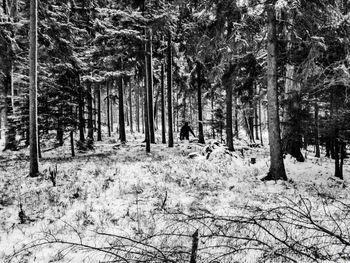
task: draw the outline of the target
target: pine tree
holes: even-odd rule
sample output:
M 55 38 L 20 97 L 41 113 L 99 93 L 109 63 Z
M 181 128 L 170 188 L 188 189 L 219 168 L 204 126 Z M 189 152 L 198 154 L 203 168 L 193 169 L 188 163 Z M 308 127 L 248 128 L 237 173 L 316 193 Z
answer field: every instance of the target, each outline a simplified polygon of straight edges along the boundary
M 37 111 L 37 0 L 31 0 L 30 3 L 30 52 L 29 56 L 30 66 L 30 95 L 29 93 L 30 101 L 30 162 L 30 166 L 29 177 L 35 177 L 39 176 L 39 163 L 38 140 L 38 134 Z

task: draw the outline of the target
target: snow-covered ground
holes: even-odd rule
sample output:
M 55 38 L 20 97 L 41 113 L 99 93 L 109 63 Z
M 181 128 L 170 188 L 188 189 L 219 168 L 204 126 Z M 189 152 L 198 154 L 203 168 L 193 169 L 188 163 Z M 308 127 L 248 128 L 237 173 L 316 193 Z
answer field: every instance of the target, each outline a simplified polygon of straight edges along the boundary
M 94 152 L 78 153 L 75 158 L 70 158 L 69 145 L 44 153 L 41 162 L 42 178 L 28 178 L 29 165 L 26 151 L 2 153 L 0 160 L 0 262 L 138 262 L 189 262 L 192 245 L 192 234 L 199 229 L 198 262 L 270 262 L 288 262 L 289 258 L 281 256 L 274 261 L 275 256 L 284 251 L 283 244 L 267 233 L 261 235 L 260 221 L 265 224 L 268 216 L 283 217 L 290 208 L 310 211 L 316 222 L 330 219 L 329 214 L 334 215 L 334 221 L 340 220 L 337 230 L 332 220 L 327 224 L 335 232 L 340 231 L 346 236 L 344 209 L 337 208 L 338 201 L 349 203 L 349 176 L 350 166 L 346 163 L 344 169 L 344 182 L 333 178 L 333 160 L 313 158 L 310 152 L 305 163 L 298 163 L 288 156 L 284 159 L 289 182 L 264 182 L 260 180 L 268 171 L 269 159 L 267 148 L 251 148 L 241 141 L 235 141 L 236 148 L 243 148 L 244 157 L 239 150 L 229 155 L 223 147 L 216 146 L 208 158 L 203 153 L 203 146 L 195 143 L 177 143 L 173 149 L 161 144 L 152 145 L 150 154 L 146 153 L 141 137 L 129 136 L 129 142 L 124 145 L 112 140 L 96 143 Z M 316 244 L 316 234 L 301 223 L 284 230 L 290 239 L 295 234 L 295 242 L 304 235 L 310 237 L 310 246 Z M 50 171 L 57 167 L 58 172 L 56 188 L 50 179 Z M 279 236 L 281 230 L 269 218 L 272 232 Z M 311 257 L 318 257 L 311 254 L 310 258 L 293 255 L 300 262 L 311 262 Z M 336 258 L 333 254 L 333 258 L 319 258 L 319 262 L 334 262 Z M 345 256 L 348 248 L 339 246 L 332 251 L 342 250 Z M 339 255 L 336 261 L 347 262 L 347 257 Z M 322 236 L 318 243 L 329 241 L 326 236 Z M 298 248 L 310 254 L 310 247 Z M 251 164 L 251 157 L 257 158 L 256 164 Z M 280 212 L 275 212 L 282 207 L 289 208 Z M 187 157 L 194 152 L 193 158 Z M 249 217 L 249 223 L 244 222 Z M 243 243 L 249 238 L 249 243 Z

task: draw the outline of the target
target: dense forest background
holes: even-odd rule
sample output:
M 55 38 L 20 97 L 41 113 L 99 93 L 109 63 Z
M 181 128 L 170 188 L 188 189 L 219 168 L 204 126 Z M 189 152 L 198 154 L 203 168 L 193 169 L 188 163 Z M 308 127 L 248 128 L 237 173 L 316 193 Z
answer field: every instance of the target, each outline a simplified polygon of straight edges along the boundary
M 349 84 L 349 1 L 286 1 L 124 1 L 117 3 L 113 1 L 39 1 L 36 11 L 38 15 L 37 34 L 38 67 L 37 72 L 38 130 L 41 143 L 55 133 L 58 144 L 62 145 L 69 131 L 72 141 L 77 137 L 79 147 L 90 147 L 94 140 L 101 140 L 101 127 L 107 126 L 109 137 L 114 128 L 119 131 L 121 143 L 126 141 L 126 132 L 145 132 L 148 152 L 151 144 L 155 142 L 155 130 L 162 130 L 162 143 L 166 142 L 165 131 L 169 131 L 168 141 L 170 148 L 173 143 L 173 132 L 178 131 L 184 121 L 190 122 L 197 130 L 199 143 L 204 143 L 204 137 L 219 137 L 230 149 L 234 149 L 232 139 L 244 130 L 252 143 L 264 144 L 263 133 L 270 122 L 269 140 L 278 159 L 282 152 L 290 153 L 300 161 L 304 160 L 300 148 L 315 145 L 316 156 L 320 156 L 320 145 L 325 145 L 328 156 L 339 159 L 348 135 L 348 109 L 349 103 L 347 91 Z M 2 5 L 1 28 L 1 134 L 5 139 L 5 149 L 13 150 L 30 145 L 29 121 L 29 48 L 29 2 L 17 0 L 3 0 Z M 284 170 L 280 165 L 270 169 L 274 170 Z M 281 131 L 282 147 L 278 138 Z
M 350 2 L 346 0 L 158 0 L 45 0 L 1 0 L 0 5 L 0 145 L 3 149 L 0 154 L 0 262 L 212 262 L 348 262 L 350 258 L 350 183 L 347 147 L 350 136 L 350 103 L 348 92 L 350 84 Z M 189 141 L 180 141 L 179 131 L 187 121 L 195 132 Z

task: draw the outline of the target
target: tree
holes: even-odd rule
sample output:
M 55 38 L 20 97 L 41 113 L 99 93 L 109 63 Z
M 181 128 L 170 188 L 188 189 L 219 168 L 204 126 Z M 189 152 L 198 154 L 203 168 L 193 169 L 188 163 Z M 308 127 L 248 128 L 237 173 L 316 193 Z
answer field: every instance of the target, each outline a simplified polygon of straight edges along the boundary
M 202 113 L 203 115 L 202 108 L 202 65 L 199 63 L 201 62 L 197 62 L 197 94 L 198 112 L 198 122 L 199 126 L 198 135 L 199 139 L 198 142 L 204 144 L 205 142 L 204 138 L 203 125 L 203 120 Z
M 164 65 L 162 62 L 161 67 L 161 114 L 162 138 L 162 143 L 165 144 L 166 144 L 166 135 L 165 112 L 165 100 L 164 83 Z
M 118 93 L 119 100 L 119 104 L 118 102 L 119 108 L 119 123 L 120 141 L 125 144 L 126 140 L 125 122 L 124 115 L 124 83 L 123 76 L 120 76 L 118 80 L 119 84 L 118 86 L 119 94 Z
M 38 134 L 37 111 L 37 0 L 31 0 L 30 3 L 30 51 L 29 55 L 30 67 L 30 91 L 29 95 L 30 101 L 30 147 L 30 168 L 29 177 L 35 177 L 39 176 L 38 139 Z
M 267 56 L 267 87 L 268 109 L 268 117 L 269 123 L 268 128 L 270 148 L 270 169 L 268 175 L 263 179 L 268 180 L 287 180 L 283 159 L 280 132 L 280 127 L 278 97 L 277 74 L 277 53 L 276 44 L 277 40 L 276 27 L 276 13 L 274 5 L 276 1 L 269 1 L 266 7 L 267 11 L 268 25 Z
M 172 98 L 173 100 L 172 91 L 172 43 L 172 39 L 170 31 L 168 34 L 167 59 L 167 95 L 168 115 L 168 147 L 172 147 L 174 146 L 173 133 L 173 105 Z

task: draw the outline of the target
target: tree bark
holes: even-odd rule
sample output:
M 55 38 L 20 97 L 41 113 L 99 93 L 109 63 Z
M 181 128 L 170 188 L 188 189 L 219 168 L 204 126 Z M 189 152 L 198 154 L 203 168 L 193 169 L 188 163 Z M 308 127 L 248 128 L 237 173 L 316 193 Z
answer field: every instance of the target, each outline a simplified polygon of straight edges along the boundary
M 30 168 L 29 177 L 35 177 L 39 176 L 39 169 L 38 134 L 37 111 L 37 0 L 30 0 L 30 49 L 29 53 L 30 69 L 30 91 L 29 95 L 30 101 L 29 121 L 30 129 Z
M 197 86 L 198 84 L 197 91 L 198 109 L 198 118 L 199 126 L 198 135 L 199 139 L 198 142 L 202 144 L 205 144 L 203 128 L 202 106 L 202 90 L 201 92 L 202 86 L 202 82 L 201 65 L 198 61 L 197 63 Z
M 62 121 L 63 113 L 63 105 L 58 105 L 58 109 L 57 124 L 57 133 L 56 138 L 60 146 L 62 146 L 64 143 L 64 138 L 63 140 L 64 134 L 64 130 Z
M 110 114 L 110 85 L 111 81 L 107 81 L 106 84 L 106 98 L 107 108 L 106 106 L 107 110 L 107 125 L 108 133 L 108 137 L 111 137 L 111 131 Z
M 132 102 L 132 86 L 130 82 L 129 87 L 129 106 L 130 122 L 130 131 L 131 133 L 135 132 L 133 130 L 133 117 Z
M 314 127 L 315 145 L 316 150 L 315 157 L 320 157 L 320 149 L 319 132 L 319 106 L 317 101 L 315 101 L 314 106 L 314 122 L 315 120 Z
M 88 117 L 88 121 L 87 125 L 88 131 L 87 137 L 92 140 L 94 139 L 93 136 L 93 94 L 92 85 L 89 81 L 89 83 L 87 83 L 87 95 Z
M 274 4 L 269 4 L 267 8 L 268 24 L 268 32 L 267 55 L 267 85 L 268 107 L 268 116 L 269 122 L 268 129 L 269 133 L 270 153 L 270 169 L 268 175 L 263 179 L 268 180 L 287 180 L 283 159 L 282 152 L 280 133 L 280 126 L 278 102 L 277 71 L 277 55 L 276 44 L 277 40 L 276 27 L 276 21 Z
M 84 110 L 84 94 L 83 89 L 80 85 L 80 82 L 79 85 L 79 94 L 78 101 L 79 119 L 79 140 L 82 142 L 86 141 L 85 140 L 84 131 L 85 127 Z
M 122 75 L 120 78 L 119 76 L 119 125 L 120 141 L 123 143 L 127 142 L 126 141 L 125 121 L 124 116 L 124 93 L 123 89 L 124 83 Z
M 135 93 L 136 99 L 136 128 L 138 133 L 140 133 L 140 83 L 138 83 L 136 87 L 136 95 Z M 135 82 L 136 84 L 136 79 Z
M 168 40 L 167 55 L 167 91 L 168 121 L 168 147 L 173 147 L 174 145 L 173 132 L 173 116 L 172 87 L 172 44 L 171 33 L 169 32 Z
M 148 78 L 148 97 L 149 117 L 150 141 L 151 143 L 155 143 L 155 132 L 154 121 L 153 100 L 153 68 L 152 39 L 152 32 L 150 28 L 148 31 L 148 39 L 147 52 L 148 60 L 147 58 Z
M 150 133 L 150 123 L 149 100 L 149 72 L 148 61 L 149 57 L 147 53 L 148 48 L 146 43 L 145 62 L 145 71 L 144 100 L 144 119 L 145 137 L 146 147 L 146 151 L 148 154 L 151 150 L 151 145 L 150 147 L 151 142 Z
M 164 83 L 164 65 L 162 62 L 161 67 L 161 117 L 162 135 L 162 143 L 165 144 L 166 144 L 166 132 L 165 115 L 165 100 Z
M 101 119 L 101 85 L 102 84 L 98 85 L 96 90 L 97 94 L 97 141 L 102 141 L 102 136 Z

